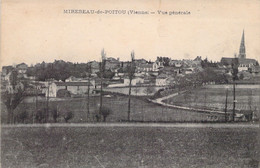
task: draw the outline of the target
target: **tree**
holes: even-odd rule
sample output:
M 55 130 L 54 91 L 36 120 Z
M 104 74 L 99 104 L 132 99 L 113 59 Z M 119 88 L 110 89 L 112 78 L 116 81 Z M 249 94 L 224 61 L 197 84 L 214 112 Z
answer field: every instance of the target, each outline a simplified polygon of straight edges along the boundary
M 11 73 L 10 78 L 10 85 L 11 87 L 9 91 L 6 91 L 1 94 L 3 102 L 6 105 L 8 116 L 7 120 L 9 120 L 6 122 L 11 124 L 15 122 L 14 113 L 14 111 L 18 105 L 22 102 L 25 96 L 24 95 L 24 94 L 25 87 L 23 87 L 27 85 L 24 85 L 19 81 L 18 76 L 18 72 L 15 70 L 14 69 Z M 21 86 L 22 85 L 24 86 Z
M 127 75 L 128 73 L 129 83 L 129 87 L 128 102 L 128 116 L 127 118 L 129 122 L 130 120 L 130 116 L 131 108 L 130 110 L 131 106 L 131 94 L 132 84 L 132 80 L 134 77 L 135 69 L 135 65 L 134 61 L 135 57 L 134 51 L 132 51 L 131 54 L 131 62 L 129 66 L 128 67 L 128 71 Z
M 137 94 L 140 90 L 140 88 L 138 87 L 135 87 L 135 89 L 134 87 L 135 93 L 137 97 Z
M 17 115 L 18 122 L 23 123 L 25 123 L 25 120 L 29 117 L 28 113 L 26 109 L 26 106 L 23 106 L 19 111 Z
M 92 71 L 91 67 L 91 63 L 90 65 L 89 63 L 86 69 L 87 73 L 86 75 L 88 78 L 88 82 L 87 97 L 87 119 L 91 118 L 90 117 L 90 80 Z
M 10 83 L 13 88 L 14 90 L 15 88 L 15 87 L 18 83 L 19 82 L 18 79 L 18 72 L 15 70 L 14 69 L 11 73 L 10 78 Z
M 64 117 L 63 117 L 66 123 L 75 116 L 73 114 L 70 110 L 69 112 L 66 112 Z
M 232 64 L 232 75 L 233 81 L 238 80 L 238 58 L 234 58 Z
M 101 54 L 101 60 L 99 68 L 100 72 L 99 70 L 100 74 L 100 101 L 99 114 L 97 114 L 97 119 L 98 121 L 101 115 L 102 109 L 102 104 L 103 88 L 103 75 L 105 71 L 106 59 L 106 54 L 104 50 L 105 49 L 102 49 Z
M 103 122 L 106 122 L 106 118 L 111 114 L 111 110 L 107 107 L 103 106 L 101 110 L 101 114 L 103 117 Z
M 46 109 L 44 108 L 42 109 L 40 109 L 36 111 L 36 113 L 35 118 L 38 123 L 43 123 L 46 115 L 45 114 Z
M 235 112 L 236 104 L 235 89 L 235 81 L 238 80 L 238 74 L 237 76 L 238 72 L 238 58 L 236 58 L 236 55 L 234 59 L 233 58 L 232 66 L 232 70 L 233 86 L 233 109 L 232 120 L 235 121 Z
M 144 90 L 144 91 L 148 97 L 149 94 L 151 94 L 155 92 L 155 88 L 151 86 L 147 86 Z
M 242 80 L 244 79 L 244 76 L 242 72 L 239 76 L 239 79 Z
M 55 123 L 56 123 L 59 116 L 58 110 L 59 109 L 56 108 L 52 109 L 51 113 L 52 111 L 52 116 Z

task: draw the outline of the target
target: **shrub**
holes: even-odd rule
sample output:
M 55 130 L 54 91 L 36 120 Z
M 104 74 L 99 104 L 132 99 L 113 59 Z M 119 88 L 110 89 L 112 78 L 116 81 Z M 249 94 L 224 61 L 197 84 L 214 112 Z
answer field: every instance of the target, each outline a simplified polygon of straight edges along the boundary
M 57 118 L 59 117 L 58 111 L 55 107 L 52 111 L 52 116 L 55 123 L 57 122 Z
M 23 109 L 20 113 L 19 112 L 17 116 L 18 118 L 18 122 L 24 123 L 25 121 L 28 117 L 29 116 L 27 111 L 26 110 L 25 108 L 24 111 Z
M 45 111 L 47 110 L 43 109 L 39 109 L 36 113 L 35 118 L 38 123 L 43 123 L 43 122 L 45 118 Z
M 57 97 L 62 98 L 67 97 L 71 97 L 71 95 L 69 91 L 65 89 L 61 89 L 57 91 Z
M 66 112 L 64 118 L 64 119 L 66 123 L 75 116 L 73 114 L 70 110 L 70 112 Z
M 101 108 L 101 114 L 103 117 L 103 121 L 105 122 L 107 117 L 111 114 L 111 109 L 109 108 L 104 106 L 104 107 Z

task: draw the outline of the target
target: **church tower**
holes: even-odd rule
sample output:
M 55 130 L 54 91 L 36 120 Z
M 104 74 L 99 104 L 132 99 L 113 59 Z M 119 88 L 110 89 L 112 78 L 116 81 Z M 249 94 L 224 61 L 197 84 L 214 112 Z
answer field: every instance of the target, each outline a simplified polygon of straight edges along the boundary
M 238 58 L 241 59 L 245 59 L 246 57 L 245 41 L 244 36 L 244 29 L 243 32 L 240 46 Z

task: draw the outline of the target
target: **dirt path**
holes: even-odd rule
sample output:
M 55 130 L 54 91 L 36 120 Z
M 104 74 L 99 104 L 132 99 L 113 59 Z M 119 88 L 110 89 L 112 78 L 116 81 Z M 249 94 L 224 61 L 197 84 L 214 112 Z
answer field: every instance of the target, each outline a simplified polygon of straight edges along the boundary
M 217 114 L 221 114 L 224 115 L 225 113 L 225 112 L 217 110 L 211 110 L 196 108 L 181 106 L 174 105 L 165 103 L 162 101 L 176 96 L 177 96 L 177 95 L 185 93 L 187 91 L 183 91 L 179 93 L 179 92 L 173 94 L 160 98 L 154 100 L 150 99 L 148 100 L 156 104 L 158 104 L 169 107 L 180 109 L 193 111 L 205 113 Z M 240 114 L 236 113 L 237 117 L 239 117 L 243 114 Z

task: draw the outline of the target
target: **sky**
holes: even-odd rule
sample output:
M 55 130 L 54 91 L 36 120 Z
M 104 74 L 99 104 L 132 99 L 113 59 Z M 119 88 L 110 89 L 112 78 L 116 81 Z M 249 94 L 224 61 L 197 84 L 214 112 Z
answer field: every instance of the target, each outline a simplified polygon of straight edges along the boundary
M 193 1 L 189 0 L 180 1 L 174 0 L 135 0 L 131 1 L 107 0 L 92 1 L 88 0 L 47 0 L 43 1 L 39 0 L 2 0 L 1 13 L 1 47 L 0 66 L 9 65 L 13 65 L 24 62 L 30 65 L 44 61 L 49 62 L 60 59 L 73 62 L 87 62 L 93 60 L 100 60 L 101 56 L 101 51 L 103 47 L 108 57 L 120 58 L 122 61 L 130 60 L 130 53 L 134 50 L 136 59 L 143 58 L 154 61 L 157 56 L 165 56 L 174 59 L 194 59 L 197 55 L 215 61 L 220 61 L 221 57 L 234 57 L 234 54 L 239 52 L 239 48 L 243 30 L 245 31 L 245 41 L 247 58 L 260 59 L 260 0 L 210 0 L 212 1 L 200 0 Z M 156 12 L 153 14 L 145 15 L 137 14 L 130 15 L 110 14 L 67 14 L 63 12 L 67 9 L 98 10 L 130 10 Z M 168 15 L 172 11 L 188 11 L 191 15 Z M 169 12 L 164 15 L 158 13 L 159 10 Z

